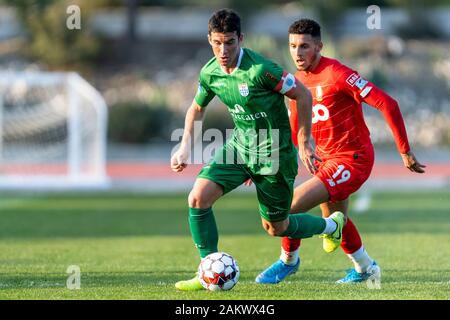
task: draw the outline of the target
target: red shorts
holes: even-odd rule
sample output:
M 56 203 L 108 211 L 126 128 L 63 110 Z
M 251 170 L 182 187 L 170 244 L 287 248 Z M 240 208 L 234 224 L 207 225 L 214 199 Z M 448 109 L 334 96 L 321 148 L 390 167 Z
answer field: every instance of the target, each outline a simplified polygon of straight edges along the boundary
M 373 148 L 369 148 L 362 152 L 358 152 L 322 157 L 323 162 L 316 162 L 318 169 L 315 175 L 323 182 L 329 193 L 331 202 L 341 201 L 347 199 L 350 195 L 358 190 L 369 177 L 373 167 L 374 161 L 374 155 Z

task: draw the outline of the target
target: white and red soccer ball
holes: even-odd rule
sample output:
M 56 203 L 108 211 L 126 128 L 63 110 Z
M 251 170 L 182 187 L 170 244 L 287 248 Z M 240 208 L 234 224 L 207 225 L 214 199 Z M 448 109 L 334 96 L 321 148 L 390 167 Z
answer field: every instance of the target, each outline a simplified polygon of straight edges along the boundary
M 240 273 L 238 265 L 232 256 L 223 252 L 216 252 L 209 255 L 202 259 L 198 268 L 198 276 L 201 283 L 204 288 L 213 291 L 231 290 L 235 286 L 239 279 Z

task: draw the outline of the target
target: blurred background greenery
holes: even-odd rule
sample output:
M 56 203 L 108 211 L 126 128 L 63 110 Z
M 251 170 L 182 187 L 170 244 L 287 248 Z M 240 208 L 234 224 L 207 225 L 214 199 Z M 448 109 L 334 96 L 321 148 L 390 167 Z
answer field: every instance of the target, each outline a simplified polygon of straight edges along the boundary
M 255 50 L 276 61 L 290 71 L 294 71 L 287 47 L 287 29 L 280 28 L 303 16 L 313 17 L 323 25 L 324 55 L 338 58 L 384 89 L 399 101 L 406 120 L 411 141 L 423 147 L 450 146 L 450 99 L 449 95 L 450 77 L 450 57 L 449 34 L 450 0 L 413 1 L 401 0 L 371 1 L 367 0 L 317 1 L 258 0 L 51 0 L 0 0 L 0 11 L 11 12 L 21 27 L 13 36 L 0 38 L 0 69 L 75 70 L 101 91 L 109 107 L 109 126 L 108 135 L 110 142 L 146 144 L 167 142 L 173 129 L 183 126 L 184 114 L 195 93 L 198 73 L 203 64 L 213 56 L 206 40 L 207 20 L 214 10 L 224 7 L 233 8 L 242 15 L 245 46 Z M 375 144 L 393 146 L 392 137 L 381 116 L 369 108 L 364 108 Z M 207 113 L 204 128 L 218 128 L 223 131 L 233 126 L 231 120 L 220 101 L 214 101 Z M 365 11 L 369 5 L 378 5 L 381 9 L 382 29 L 368 31 L 365 22 L 369 14 Z M 69 30 L 66 26 L 68 5 L 78 5 L 81 10 L 82 26 L 81 30 Z M 192 26 L 192 30 L 185 30 L 187 26 Z M 195 31 L 198 24 L 201 31 Z

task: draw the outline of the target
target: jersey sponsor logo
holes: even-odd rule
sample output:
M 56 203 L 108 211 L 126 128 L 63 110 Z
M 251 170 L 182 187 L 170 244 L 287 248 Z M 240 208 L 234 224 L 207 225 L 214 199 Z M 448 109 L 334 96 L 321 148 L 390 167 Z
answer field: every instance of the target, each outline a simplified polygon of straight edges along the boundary
M 365 98 L 371 90 L 373 88 L 370 86 L 366 86 L 368 87 L 365 87 L 363 91 L 360 94 L 361 97 Z
M 249 95 L 249 89 L 247 83 L 242 83 L 238 85 L 239 91 L 241 95 L 245 97 Z
M 314 124 L 320 121 L 324 121 L 328 120 L 330 115 L 327 107 L 321 104 L 317 104 L 313 106 L 312 111 L 313 115 L 312 116 L 312 123 Z
M 368 82 L 368 81 L 360 77 L 360 79 L 359 77 L 355 83 L 356 87 L 357 87 L 361 90 L 363 89 Z
M 245 112 L 244 108 L 240 105 L 239 104 L 235 104 L 234 107 L 234 109 L 230 108 L 230 112 L 232 113 L 236 113 L 234 114 L 242 112 L 243 113 Z
M 356 81 L 357 79 L 358 81 L 359 75 L 356 73 L 352 73 L 346 80 L 346 81 L 350 86 L 354 86 L 354 85 Z
M 256 112 L 258 113 L 251 114 L 247 114 L 231 113 L 231 116 L 237 120 L 250 121 L 254 121 L 261 118 L 266 118 L 267 116 L 268 115 L 264 112 Z
M 241 114 L 245 112 L 244 108 L 240 105 L 235 103 L 234 108 L 229 108 L 230 113 L 232 117 L 238 120 L 251 121 L 258 120 L 256 119 L 262 118 L 266 118 L 267 114 L 264 112 L 259 112 L 252 114 Z

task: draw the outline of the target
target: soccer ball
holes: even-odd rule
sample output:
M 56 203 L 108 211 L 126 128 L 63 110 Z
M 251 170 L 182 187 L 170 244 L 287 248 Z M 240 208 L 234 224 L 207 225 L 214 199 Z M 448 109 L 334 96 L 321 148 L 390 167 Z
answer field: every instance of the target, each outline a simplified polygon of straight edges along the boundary
M 201 283 L 204 288 L 213 291 L 231 290 L 238 281 L 240 273 L 238 265 L 232 256 L 223 252 L 216 252 L 209 255 L 202 259 L 198 268 L 198 276 Z

